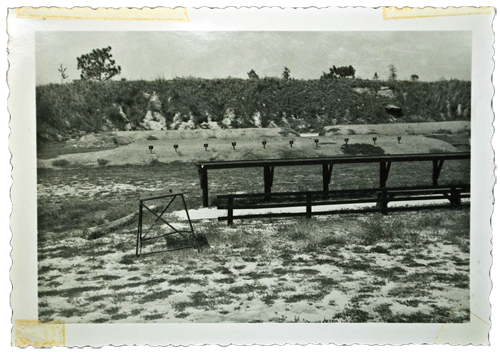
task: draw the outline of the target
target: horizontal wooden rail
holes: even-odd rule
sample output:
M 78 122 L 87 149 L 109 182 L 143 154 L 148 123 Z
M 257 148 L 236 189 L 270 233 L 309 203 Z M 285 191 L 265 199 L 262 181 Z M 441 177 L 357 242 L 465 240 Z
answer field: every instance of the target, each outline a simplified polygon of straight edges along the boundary
M 464 190 L 469 190 L 470 186 L 467 184 L 460 184 L 451 186 L 442 185 L 436 186 L 431 185 L 417 186 L 401 187 L 379 188 L 348 189 L 344 189 L 323 191 L 307 191 L 285 192 L 275 192 L 271 193 L 271 197 L 294 196 L 305 196 L 309 194 L 314 195 L 325 195 L 332 196 L 346 194 L 352 195 L 355 194 L 359 194 L 374 193 L 384 191 L 396 191 L 400 192 L 404 191 L 407 192 L 427 190 L 432 191 L 439 192 L 442 190 L 448 190 L 453 187 Z M 217 199 L 238 198 L 262 198 L 267 195 L 264 193 L 236 193 L 234 194 L 217 195 Z
M 444 196 L 440 195 L 438 196 L 424 196 L 402 197 L 393 198 L 389 197 L 383 198 L 371 198 L 347 200 L 331 201 L 320 201 L 308 203 L 307 202 L 289 203 L 258 204 L 236 205 L 229 206 L 223 205 L 218 206 L 217 209 L 222 210 L 232 209 L 234 210 L 257 209 L 265 209 L 297 207 L 303 207 L 308 205 L 315 206 L 340 205 L 374 203 L 381 201 L 388 201 L 392 202 L 405 201 L 430 200 L 448 199 Z M 461 194 L 460 198 L 468 198 L 471 196 L 466 194 Z
M 451 206 L 460 206 L 462 198 L 470 198 L 470 185 L 462 185 L 460 186 L 440 186 L 426 187 L 388 188 L 366 189 L 375 196 L 371 198 L 359 198 L 313 201 L 313 194 L 322 194 L 322 192 L 289 192 L 280 194 L 291 196 L 295 196 L 299 193 L 306 196 L 306 201 L 256 204 L 234 204 L 235 198 L 254 198 L 252 194 L 223 195 L 217 198 L 227 200 L 226 204 L 220 205 L 216 208 L 227 210 L 227 216 L 217 218 L 220 220 L 227 220 L 228 224 L 232 224 L 234 219 L 243 219 L 273 217 L 304 216 L 311 217 L 312 215 L 329 214 L 338 214 L 354 212 L 377 212 L 388 213 L 388 202 L 415 201 L 424 201 L 446 199 L 449 201 Z M 281 213 L 234 215 L 233 210 L 258 209 L 291 208 L 291 207 L 305 207 L 305 212 Z M 336 205 L 361 204 L 367 203 L 375 203 L 378 205 L 374 208 L 338 210 L 313 212 L 311 207 L 315 206 Z M 436 205 L 425 205 L 420 208 L 427 209 L 436 207 Z M 329 195 L 339 193 L 335 191 L 326 191 Z M 359 190 L 353 190 L 355 195 L 359 195 Z M 343 194 L 349 191 L 343 190 Z
M 315 216 L 328 215 L 353 214 L 373 213 L 380 212 L 382 210 L 375 208 L 366 208 L 362 209 L 346 209 L 327 211 L 317 211 L 309 213 L 278 213 L 256 214 L 234 215 L 231 218 L 232 220 L 245 219 L 268 218 L 298 217 L 310 216 L 317 215 Z M 449 208 L 449 205 L 433 205 L 432 207 L 425 205 L 427 206 L 413 206 L 401 207 L 387 208 L 383 213 L 390 213 L 404 211 L 412 211 L 434 209 Z M 230 221 L 229 216 L 219 217 L 218 220 L 221 221 Z M 463 206 L 468 206 L 468 204 L 464 204 Z
M 408 162 L 421 161 L 444 160 L 459 160 L 470 159 L 470 152 L 457 152 L 455 153 L 437 153 L 415 154 L 378 155 L 374 156 L 337 156 L 327 157 L 305 158 L 277 159 L 251 160 L 217 161 L 200 161 L 195 163 L 199 168 L 214 169 L 240 168 L 253 167 L 276 166 L 292 166 L 309 165 L 330 164 L 328 163 L 339 164 L 366 163 L 395 162 Z

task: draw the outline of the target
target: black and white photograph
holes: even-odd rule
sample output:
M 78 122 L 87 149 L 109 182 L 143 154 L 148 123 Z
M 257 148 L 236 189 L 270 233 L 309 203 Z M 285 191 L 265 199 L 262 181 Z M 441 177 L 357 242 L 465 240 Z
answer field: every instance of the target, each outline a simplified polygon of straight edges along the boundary
M 34 161 L 15 181 L 27 180 L 36 184 L 26 197 L 35 200 L 26 210 L 26 229 L 12 246 L 26 249 L 35 263 L 29 277 L 31 310 L 38 326 L 61 328 L 129 326 L 187 327 L 209 323 L 222 331 L 227 324 L 258 327 L 304 326 L 304 331 L 322 325 L 329 329 L 393 325 L 438 330 L 434 343 L 449 343 L 442 326 L 475 327 L 461 336 L 468 341 L 490 329 L 477 298 L 487 293 L 484 269 L 491 258 L 478 262 L 478 244 L 489 240 L 487 197 L 493 184 L 484 152 L 491 128 L 490 88 L 478 84 L 485 75 L 479 69 L 477 27 L 452 25 L 463 17 L 433 18 L 438 24 L 422 29 L 388 21 L 389 11 L 383 11 L 384 26 L 362 26 L 364 12 L 359 11 L 359 29 L 314 26 L 283 30 L 279 25 L 263 27 L 229 25 L 184 27 L 210 15 L 208 10 L 186 10 L 186 19 L 162 31 L 159 22 L 127 28 L 125 21 L 114 21 L 113 25 L 64 26 L 36 19 L 43 30 L 30 31 L 33 68 L 29 70 L 33 100 L 23 143 L 29 152 L 14 152 L 13 169 L 30 154 Z M 19 204 L 13 218 L 14 239 L 23 214 Z M 20 330 L 31 328 L 29 318 L 18 315 Z M 325 12 L 305 13 L 321 22 Z M 20 244 L 21 239 L 30 237 L 30 247 Z M 29 337 L 18 345 L 30 345 Z
M 45 32 L 36 34 L 36 77 L 38 244 L 38 303 L 40 319 L 82 323 L 145 322 L 232 322 L 259 323 L 322 322 L 461 323 L 469 321 L 469 235 L 471 80 L 471 32 L 110 32 Z

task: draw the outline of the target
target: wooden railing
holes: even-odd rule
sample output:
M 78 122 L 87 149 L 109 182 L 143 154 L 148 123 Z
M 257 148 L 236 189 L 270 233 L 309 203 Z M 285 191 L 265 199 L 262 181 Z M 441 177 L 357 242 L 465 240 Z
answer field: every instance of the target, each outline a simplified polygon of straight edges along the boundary
M 323 193 L 328 191 L 334 164 L 345 164 L 380 163 L 379 184 L 380 188 L 385 188 L 389 174 L 391 163 L 396 162 L 432 161 L 433 166 L 432 179 L 432 185 L 437 187 L 439 178 L 444 161 L 449 160 L 463 160 L 470 159 L 470 152 L 460 152 L 458 153 L 411 154 L 371 156 L 343 156 L 312 158 L 292 159 L 245 160 L 229 161 L 202 161 L 195 163 L 198 169 L 200 180 L 200 184 L 203 194 L 203 206 L 208 207 L 208 170 L 213 169 L 223 169 L 257 167 L 262 167 L 264 171 L 264 191 L 266 199 L 270 201 L 274 176 L 274 168 L 278 167 L 308 165 L 322 165 Z
M 310 218 L 315 215 L 380 212 L 385 213 L 406 210 L 418 210 L 445 207 L 457 207 L 462 205 L 462 198 L 470 198 L 470 185 L 466 185 L 438 186 L 421 186 L 409 187 L 358 189 L 326 191 L 327 196 L 336 198 L 325 200 L 320 198 L 325 196 L 325 191 L 283 192 L 270 194 L 276 201 L 272 203 L 266 202 L 267 193 L 255 194 L 232 194 L 216 196 L 220 204 L 217 208 L 227 210 L 227 216 L 219 217 L 219 221 L 227 221 L 230 226 L 237 219 L 244 219 L 278 217 L 289 217 L 304 216 Z M 234 210 L 290 208 L 291 207 L 305 207 L 303 212 L 287 212 L 234 215 Z M 376 207 L 357 209 L 343 209 L 320 211 L 313 211 L 313 207 L 317 206 L 334 205 L 363 204 L 376 203 Z M 403 202 L 440 200 L 447 199 L 451 204 L 429 204 L 407 207 L 388 207 L 388 202 Z M 246 200 L 248 203 L 237 204 L 241 200 Z M 287 200 L 295 197 L 294 201 Z

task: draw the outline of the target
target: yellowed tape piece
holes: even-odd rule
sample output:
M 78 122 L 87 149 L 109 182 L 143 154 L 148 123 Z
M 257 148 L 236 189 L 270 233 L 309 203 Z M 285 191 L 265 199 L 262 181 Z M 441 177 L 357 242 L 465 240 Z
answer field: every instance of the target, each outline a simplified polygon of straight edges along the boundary
M 25 347 L 29 346 L 40 347 L 65 346 L 65 326 L 63 322 L 58 321 L 41 323 L 37 320 L 16 320 L 14 324 L 14 345 L 17 347 Z
M 16 14 L 18 18 L 35 19 L 79 20 L 114 20 L 137 21 L 169 21 L 188 22 L 189 18 L 186 8 L 144 8 L 140 9 L 124 8 L 115 9 L 113 8 L 101 8 L 93 9 L 89 7 L 76 7 L 71 9 L 52 7 L 41 7 L 37 8 L 29 7 L 21 7 L 16 9 Z
M 420 8 L 413 8 L 407 7 L 400 9 L 393 7 L 383 7 L 383 20 L 398 19 L 407 19 L 414 18 L 433 17 L 456 16 L 474 15 L 489 14 L 493 14 L 495 11 L 494 7 L 459 7 L 437 8 L 430 7 Z

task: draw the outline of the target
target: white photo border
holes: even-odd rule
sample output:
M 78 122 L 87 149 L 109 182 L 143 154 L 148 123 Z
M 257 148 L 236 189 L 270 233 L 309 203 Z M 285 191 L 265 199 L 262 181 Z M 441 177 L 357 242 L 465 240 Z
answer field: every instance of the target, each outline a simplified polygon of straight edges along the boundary
M 491 106 L 493 91 L 491 77 L 493 70 L 493 33 L 491 25 L 492 15 L 461 16 L 396 20 L 383 20 L 381 8 L 344 8 L 310 9 L 252 8 L 198 9 L 188 8 L 190 22 L 62 20 L 19 19 L 11 9 L 8 16 L 9 44 L 9 64 L 8 82 L 10 88 L 9 107 L 12 130 L 10 140 L 14 180 L 12 190 L 13 211 L 11 219 L 13 264 L 11 275 L 13 286 L 12 297 L 13 319 L 37 319 L 36 174 L 35 67 L 34 33 L 38 31 L 114 31 L 216 31 L 273 31 L 371 31 L 468 30 L 473 32 L 472 75 L 471 244 L 470 302 L 471 320 L 468 324 L 206 324 L 66 324 L 66 346 L 78 346 L 128 345 L 137 344 L 162 345 L 219 344 L 223 345 L 332 343 L 339 344 L 403 344 L 414 343 L 487 344 L 490 325 L 490 309 L 489 298 L 491 287 L 489 273 L 491 265 L 492 235 L 490 220 L 493 209 L 494 162 L 491 141 L 493 133 L 493 112 Z

